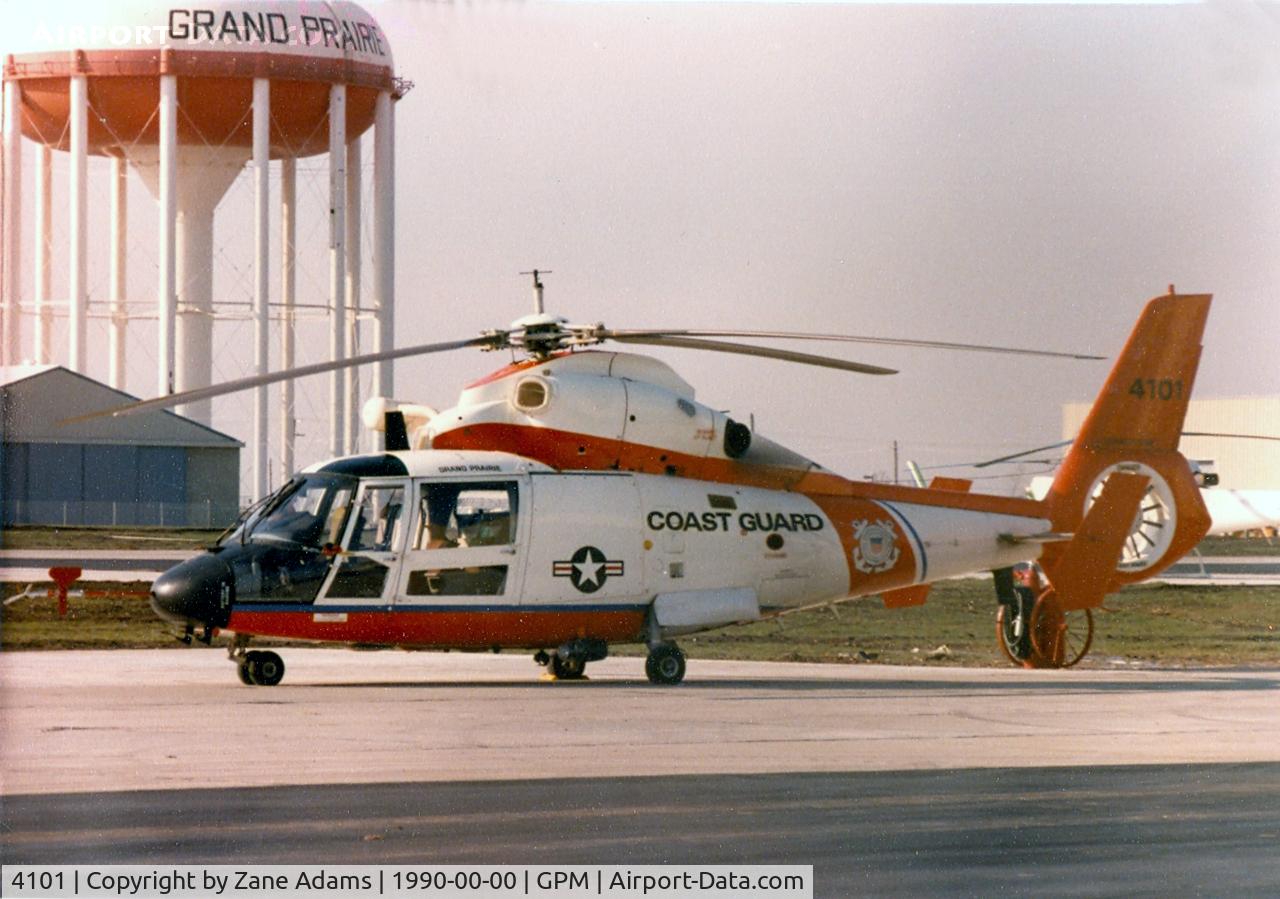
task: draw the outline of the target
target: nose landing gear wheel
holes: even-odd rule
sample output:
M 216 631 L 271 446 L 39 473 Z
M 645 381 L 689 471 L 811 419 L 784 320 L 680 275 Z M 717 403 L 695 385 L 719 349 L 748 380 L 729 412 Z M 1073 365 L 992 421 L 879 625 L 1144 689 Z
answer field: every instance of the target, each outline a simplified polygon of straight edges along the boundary
M 239 672 L 242 682 L 248 677 L 251 684 L 261 686 L 274 686 L 280 683 L 284 677 L 285 668 L 283 660 L 277 653 L 269 651 L 251 651 L 246 654 L 244 663 L 239 667 Z
M 1050 587 L 1038 597 L 1031 613 L 1029 626 L 1033 667 L 1054 668 L 1067 668 L 1075 665 L 1089 652 L 1094 634 L 1094 622 L 1091 610 L 1063 610 L 1056 598 L 1056 592 Z
M 683 680 L 686 669 L 685 655 L 675 644 L 668 643 L 659 645 L 651 650 L 646 660 L 646 675 L 651 683 L 663 685 L 677 685 Z

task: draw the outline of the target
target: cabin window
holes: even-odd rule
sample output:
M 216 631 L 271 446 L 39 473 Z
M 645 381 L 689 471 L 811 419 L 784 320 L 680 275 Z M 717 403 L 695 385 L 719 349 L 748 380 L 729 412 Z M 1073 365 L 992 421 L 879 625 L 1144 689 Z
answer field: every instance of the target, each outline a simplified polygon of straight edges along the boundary
M 461 596 L 490 595 L 501 595 L 505 588 L 508 567 L 504 565 L 495 565 L 461 568 L 434 569 L 409 572 L 406 593 L 411 596 L 438 595 Z
M 415 549 L 497 546 L 509 545 L 515 541 L 518 490 L 516 482 L 441 482 L 424 484 L 420 487 L 418 528 L 414 543 Z
M 390 568 L 378 561 L 376 557 L 360 556 L 350 556 L 343 558 L 326 595 L 330 598 L 365 599 L 375 599 L 382 596 L 386 580 L 390 572 Z

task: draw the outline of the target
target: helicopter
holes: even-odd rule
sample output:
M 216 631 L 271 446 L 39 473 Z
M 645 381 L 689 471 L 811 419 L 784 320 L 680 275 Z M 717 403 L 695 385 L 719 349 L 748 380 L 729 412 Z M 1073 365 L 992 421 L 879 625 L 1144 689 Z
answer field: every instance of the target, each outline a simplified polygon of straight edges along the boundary
M 1209 515 L 1178 441 L 1197 369 L 1211 295 L 1170 293 L 1148 301 L 1047 494 L 1041 500 L 974 493 L 968 480 L 939 478 L 924 488 L 848 480 L 696 400 L 693 388 L 666 363 L 639 354 L 594 348 L 604 342 L 685 347 L 760 356 L 875 375 L 893 371 L 846 360 L 708 338 L 736 337 L 867 340 L 852 336 L 730 331 L 627 331 L 570 323 L 542 311 L 542 282 L 534 271 L 536 313 L 475 337 L 302 366 L 92 413 L 93 417 L 161 408 L 366 362 L 473 347 L 522 351 L 526 356 L 467 386 L 450 410 L 376 397 L 364 409 L 365 422 L 385 434 L 385 451 L 312 464 L 243 515 L 209 550 L 162 573 L 151 586 L 155 613 L 182 628 L 186 643 L 230 632 L 229 655 L 245 685 L 280 684 L 286 669 L 278 652 L 248 648 L 256 636 L 349 644 L 358 648 L 529 650 L 554 679 L 577 680 L 615 644 L 643 643 L 648 681 L 671 686 L 684 680 L 686 660 L 677 637 L 876 594 L 891 608 L 922 605 L 935 581 L 976 572 L 992 572 L 1000 646 L 1015 664 L 1036 668 L 1067 667 L 1084 657 L 1092 637 L 1092 609 L 1121 586 L 1152 577 L 1193 548 L 1209 527 Z M 1142 499 L 1155 490 L 1169 513 L 1142 565 L 1121 564 L 1123 546 L 1142 521 Z

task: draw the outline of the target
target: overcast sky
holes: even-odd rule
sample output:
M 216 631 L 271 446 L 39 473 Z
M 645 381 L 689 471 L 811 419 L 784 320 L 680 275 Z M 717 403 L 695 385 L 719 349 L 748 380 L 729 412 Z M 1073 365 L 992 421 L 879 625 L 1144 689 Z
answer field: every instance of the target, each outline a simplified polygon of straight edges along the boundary
M 531 311 L 525 268 L 547 268 L 548 307 L 574 320 L 602 320 L 612 326 L 775 328 L 1012 344 L 1113 355 L 1146 300 L 1168 288 L 1215 293 L 1197 396 L 1280 393 L 1280 8 L 1237 4 L 1149 6 L 950 6 L 675 3 L 389 3 L 366 3 L 391 39 L 398 72 L 417 85 L 398 105 L 398 344 L 472 335 Z M 1059 439 L 1061 403 L 1093 396 L 1107 364 L 836 345 L 834 354 L 902 369 L 896 377 L 878 378 L 688 351 L 657 352 L 694 384 L 701 400 L 744 419 L 753 412 L 760 431 L 852 477 L 890 469 L 892 440 L 923 465 L 971 459 Z M 477 354 L 398 363 L 397 394 L 444 408 L 464 383 L 504 360 Z M 251 200 L 233 195 L 218 215 L 219 240 L 240 248 Z M 225 332 L 219 377 L 240 375 L 234 360 L 248 331 Z M 129 373 L 135 393 L 153 393 L 152 363 L 143 360 Z M 235 405 L 224 405 L 213 424 L 248 439 Z M 241 259 L 229 278 L 219 269 L 218 293 L 248 290 Z M 154 290 L 154 249 L 140 253 L 144 288 Z M 321 254 L 312 285 L 322 291 L 327 268 Z M 151 202 L 135 183 L 130 198 Z

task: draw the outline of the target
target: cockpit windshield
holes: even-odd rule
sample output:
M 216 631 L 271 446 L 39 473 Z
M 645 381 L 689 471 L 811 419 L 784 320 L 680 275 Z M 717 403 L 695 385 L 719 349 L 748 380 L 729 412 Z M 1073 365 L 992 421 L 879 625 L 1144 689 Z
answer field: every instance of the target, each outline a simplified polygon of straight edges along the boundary
M 246 538 L 253 540 L 265 539 L 292 543 L 298 545 L 317 548 L 339 542 L 356 487 L 356 479 L 345 475 L 327 474 L 311 474 L 296 478 L 276 495 L 260 516 L 247 524 Z

